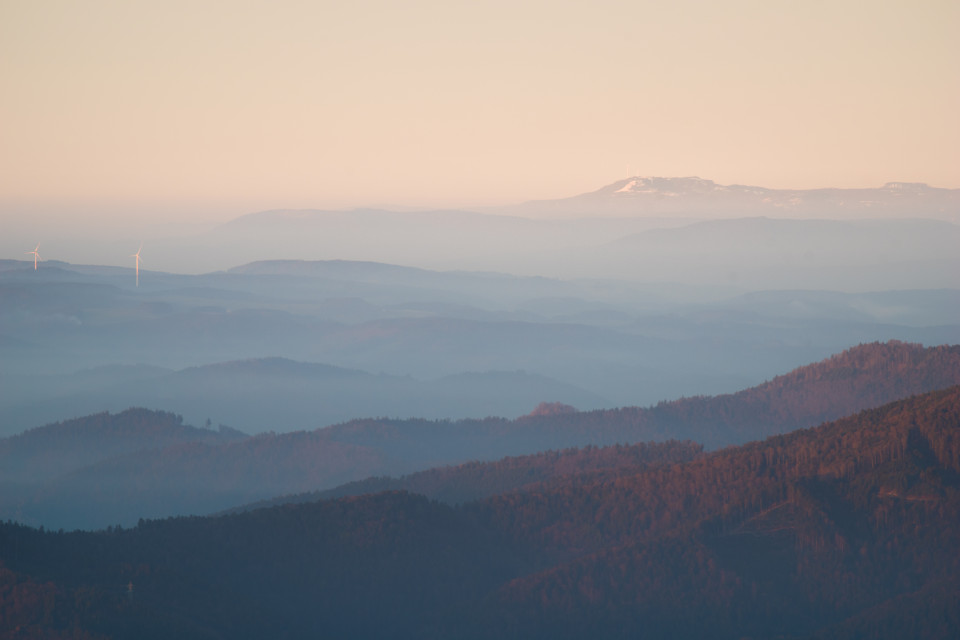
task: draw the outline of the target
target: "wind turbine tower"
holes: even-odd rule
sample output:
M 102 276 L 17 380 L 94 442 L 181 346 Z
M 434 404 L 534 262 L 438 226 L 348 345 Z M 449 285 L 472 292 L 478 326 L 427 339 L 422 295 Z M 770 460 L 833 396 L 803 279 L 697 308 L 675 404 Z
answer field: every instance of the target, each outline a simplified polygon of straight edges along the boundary
M 136 254 L 131 254 L 130 257 L 135 257 L 136 279 L 136 286 L 139 287 L 139 268 L 141 261 L 140 253 L 142 250 L 142 242 Z
M 39 257 L 38 251 L 39 247 L 39 243 L 38 243 L 35 249 L 32 251 L 25 252 L 25 254 L 32 254 L 34 257 L 35 264 L 34 265 L 36 271 L 37 269 L 37 264 L 40 258 Z

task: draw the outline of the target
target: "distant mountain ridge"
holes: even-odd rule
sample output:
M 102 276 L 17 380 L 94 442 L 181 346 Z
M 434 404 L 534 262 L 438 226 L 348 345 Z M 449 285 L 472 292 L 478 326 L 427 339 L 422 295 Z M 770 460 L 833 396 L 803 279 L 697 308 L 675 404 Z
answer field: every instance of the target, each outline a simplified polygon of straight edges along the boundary
M 775 189 L 735 184 L 723 185 L 697 177 L 653 177 L 635 176 L 614 182 L 594 191 L 563 199 L 532 201 L 504 209 L 515 214 L 557 215 L 664 216 L 717 217 L 742 216 L 863 218 L 912 217 L 928 217 L 960 222 L 960 189 L 948 189 L 932 187 L 922 183 L 890 182 L 878 188 Z

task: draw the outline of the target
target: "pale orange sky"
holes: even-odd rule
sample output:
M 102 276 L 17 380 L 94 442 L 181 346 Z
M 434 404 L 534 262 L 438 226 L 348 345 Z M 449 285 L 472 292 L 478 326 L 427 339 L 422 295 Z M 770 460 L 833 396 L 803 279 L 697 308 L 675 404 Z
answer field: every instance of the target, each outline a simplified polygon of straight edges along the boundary
M 869 1 L 685 0 L 676 1 L 364 0 L 352 2 L 270 1 L 0 0 L 0 216 L 49 206 L 70 210 L 136 210 L 156 220 L 186 212 L 222 218 L 278 207 L 473 206 L 576 195 L 632 174 L 704 177 L 715 181 L 785 188 L 872 187 L 897 179 L 960 188 L 960 6 L 956 0 Z

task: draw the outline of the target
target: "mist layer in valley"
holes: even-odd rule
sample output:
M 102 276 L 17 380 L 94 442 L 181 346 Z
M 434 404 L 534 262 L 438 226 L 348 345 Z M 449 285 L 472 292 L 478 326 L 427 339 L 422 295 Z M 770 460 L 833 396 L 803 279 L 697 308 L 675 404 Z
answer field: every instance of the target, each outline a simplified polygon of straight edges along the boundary
M 648 284 L 615 280 L 544 278 L 482 272 L 444 272 L 374 263 L 337 261 L 270 261 L 198 276 L 145 272 L 138 288 L 129 270 L 45 262 L 35 271 L 31 262 L 0 262 L 0 364 L 2 435 L 89 413 L 140 406 L 182 414 L 191 424 L 223 424 L 251 433 L 307 429 L 361 417 L 475 418 L 524 415 L 541 402 L 561 402 L 583 409 L 644 405 L 683 396 L 732 392 L 861 342 L 895 339 L 926 344 L 960 343 L 960 291 L 948 288 L 859 292 L 792 289 L 743 292 L 730 288 Z
M 957 191 L 894 182 L 878 189 L 794 191 L 720 185 L 700 178 L 636 178 L 567 200 L 531 203 L 494 212 L 272 211 L 246 215 L 201 234 L 146 239 L 138 278 L 134 268 L 59 261 L 57 240 L 43 241 L 40 260 L 0 260 L 0 436 L 84 415 L 142 407 L 181 415 L 189 425 L 226 425 L 249 434 L 309 430 L 360 418 L 423 419 L 517 418 L 543 402 L 559 402 L 584 411 L 649 405 L 682 397 L 731 393 L 864 342 L 896 340 L 926 345 L 960 343 L 960 237 Z M 120 250 L 116 235 L 95 241 L 78 231 L 69 244 L 104 257 Z

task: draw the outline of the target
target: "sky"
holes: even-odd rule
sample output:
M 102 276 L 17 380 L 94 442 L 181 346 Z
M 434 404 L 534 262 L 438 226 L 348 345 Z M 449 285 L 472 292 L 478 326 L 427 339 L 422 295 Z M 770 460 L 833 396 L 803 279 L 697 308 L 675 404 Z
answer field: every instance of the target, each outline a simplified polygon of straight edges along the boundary
M 874 187 L 897 179 L 960 189 L 960 4 L 954 0 L 865 1 L 693 0 L 670 1 L 452 0 L 260 1 L 0 0 L 0 220 L 8 224 L 55 214 L 99 223 L 131 218 L 154 223 L 229 219 L 249 212 L 273 208 L 474 207 L 577 195 L 631 175 L 698 176 L 724 184 L 750 184 L 775 188 Z

